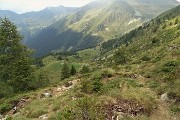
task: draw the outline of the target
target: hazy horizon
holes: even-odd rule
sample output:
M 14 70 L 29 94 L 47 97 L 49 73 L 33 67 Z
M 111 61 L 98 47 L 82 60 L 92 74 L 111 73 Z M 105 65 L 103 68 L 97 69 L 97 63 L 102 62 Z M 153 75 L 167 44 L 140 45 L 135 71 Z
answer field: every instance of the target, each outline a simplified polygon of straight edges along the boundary
M 67 7 L 80 7 L 85 5 L 95 0 L 82 0 L 84 1 L 80 0 L 15 0 L 17 1 L 11 0 L 0 0 L 0 9 L 3 10 L 9 10 L 20 14 L 23 13 L 34 11 L 39 11 L 44 9 L 48 7 L 57 7 L 61 5 Z
M 26 12 L 39 11 L 44 9 L 48 7 L 57 7 L 61 5 L 67 7 L 81 7 L 91 2 L 92 1 L 96 1 L 94 0 L 82 0 L 84 1 L 80 0 L 15 0 L 17 1 L 11 0 L 0 0 L 0 10 L 9 10 L 19 14 L 26 13 Z M 180 2 L 180 0 L 178 0 L 176 1 Z

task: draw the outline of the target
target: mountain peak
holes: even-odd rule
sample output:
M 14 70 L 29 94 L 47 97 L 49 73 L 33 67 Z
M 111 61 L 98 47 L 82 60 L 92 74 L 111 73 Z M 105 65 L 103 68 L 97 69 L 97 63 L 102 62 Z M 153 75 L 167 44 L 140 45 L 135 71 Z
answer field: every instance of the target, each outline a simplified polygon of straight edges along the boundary
M 174 0 L 165 0 L 167 1 L 161 0 L 147 0 L 96 0 L 78 9 L 74 12 L 64 18 L 57 21 L 47 28 L 42 30 L 36 37 L 31 39 L 27 42 L 29 46 L 37 50 L 37 55 L 43 55 L 53 50 L 58 50 L 56 49 L 65 50 L 76 50 L 94 46 L 104 41 L 115 38 L 124 34 L 139 26 L 144 22 L 149 20 L 167 10 L 176 6 L 178 1 Z M 40 45 L 40 43 L 45 43 L 41 46 L 37 45 L 37 41 Z M 45 35 L 47 37 L 41 37 Z

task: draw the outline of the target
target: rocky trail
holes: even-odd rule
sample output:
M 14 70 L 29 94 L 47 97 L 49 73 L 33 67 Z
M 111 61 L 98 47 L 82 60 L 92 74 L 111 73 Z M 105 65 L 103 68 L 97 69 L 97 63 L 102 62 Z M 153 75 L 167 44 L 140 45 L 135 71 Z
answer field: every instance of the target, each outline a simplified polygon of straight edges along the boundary
M 67 83 L 65 85 L 53 88 L 52 92 L 52 96 L 57 97 L 61 95 L 65 92 L 73 88 L 80 80 L 78 79 L 76 80 L 74 80 Z
M 116 101 L 116 102 L 105 105 L 105 109 L 106 120 L 119 120 L 123 118 L 123 116 L 129 116 L 133 118 L 134 117 L 138 115 L 145 114 L 146 114 L 147 111 L 146 110 L 142 104 L 135 101 L 122 99 L 120 99 Z M 127 77 L 132 78 L 138 82 L 138 83 L 143 85 L 145 87 L 141 88 L 151 93 L 155 96 L 157 103 L 157 107 L 153 109 L 150 115 L 150 120 L 178 120 L 178 117 L 174 117 L 170 112 L 169 107 L 169 103 L 165 100 L 166 101 L 162 101 L 158 95 L 152 90 L 149 88 L 145 86 L 147 80 L 150 80 L 150 78 L 146 78 L 141 75 L 135 74 L 133 74 Z M 57 98 L 74 87 L 80 80 L 81 79 L 76 79 L 72 81 L 70 81 L 61 86 L 59 86 L 53 87 L 48 90 L 45 89 L 43 92 L 39 93 L 38 97 L 35 99 L 41 99 L 52 98 L 56 99 Z M 15 104 L 11 110 L 3 115 L 4 116 L 6 116 L 4 118 L 0 118 L 0 120 L 6 120 L 7 116 L 13 116 L 22 109 L 28 104 L 32 101 L 30 97 L 25 97 L 27 98 L 22 98 L 18 101 Z M 40 117 L 36 120 L 47 120 L 49 116 L 48 114 L 51 112 L 51 105 L 49 105 L 48 112 L 49 113 L 39 116 Z M 114 76 L 117 77 L 119 76 Z M 123 84 L 122 87 L 123 89 Z
M 60 96 L 64 93 L 71 89 L 76 85 L 79 80 L 80 79 L 75 79 L 77 80 L 70 81 L 68 82 L 64 85 L 51 88 L 51 91 L 47 90 L 44 90 L 44 92 L 40 93 L 36 99 L 40 99 L 52 97 L 52 98 L 56 98 Z M 20 111 L 20 109 L 22 109 L 28 104 L 32 101 L 30 97 L 25 97 L 27 98 L 21 98 L 18 102 L 17 100 L 14 104 L 13 102 L 14 105 L 12 109 L 2 115 L 1 114 L 0 120 L 5 120 L 9 117 L 13 117 L 16 113 Z M 46 114 L 39 117 L 40 120 L 48 119 L 48 115 Z

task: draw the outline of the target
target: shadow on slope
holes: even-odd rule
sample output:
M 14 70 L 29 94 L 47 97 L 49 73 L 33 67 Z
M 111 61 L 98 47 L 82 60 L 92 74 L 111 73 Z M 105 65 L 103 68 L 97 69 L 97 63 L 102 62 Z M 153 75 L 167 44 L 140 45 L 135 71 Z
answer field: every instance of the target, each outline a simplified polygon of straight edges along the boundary
M 43 30 L 38 34 L 32 38 L 28 40 L 28 41 L 27 45 L 31 48 L 36 50 L 35 55 L 37 57 L 45 55 L 49 53 L 54 50 L 68 51 L 73 50 L 78 50 L 87 48 L 95 46 L 99 43 L 101 42 L 101 38 L 96 36 L 88 35 L 84 36 L 83 33 L 77 32 L 70 29 L 67 29 L 67 30 L 60 33 L 59 34 L 58 30 L 52 27 L 50 29 L 48 26 L 48 29 L 45 29 Z

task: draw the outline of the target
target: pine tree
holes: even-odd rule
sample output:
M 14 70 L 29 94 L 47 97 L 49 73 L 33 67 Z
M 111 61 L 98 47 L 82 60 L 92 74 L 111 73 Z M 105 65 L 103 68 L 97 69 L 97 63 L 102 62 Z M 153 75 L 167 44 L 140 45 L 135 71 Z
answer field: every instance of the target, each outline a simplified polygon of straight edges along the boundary
M 69 67 L 67 61 L 65 61 L 62 68 L 61 74 L 61 78 L 62 80 L 68 78 L 70 76 L 70 72 Z
M 33 79 L 33 68 L 31 67 L 32 61 L 31 54 L 32 52 L 31 51 L 27 49 L 27 47 L 21 44 L 21 42 L 22 38 L 17 30 L 16 26 L 6 18 L 2 19 L 0 19 L 0 81 L 2 81 L 10 85 L 14 90 L 16 92 L 29 90 L 31 88 L 30 84 Z
M 76 70 L 74 66 L 72 65 L 71 69 L 71 73 L 70 71 L 71 75 L 75 75 L 76 74 Z

